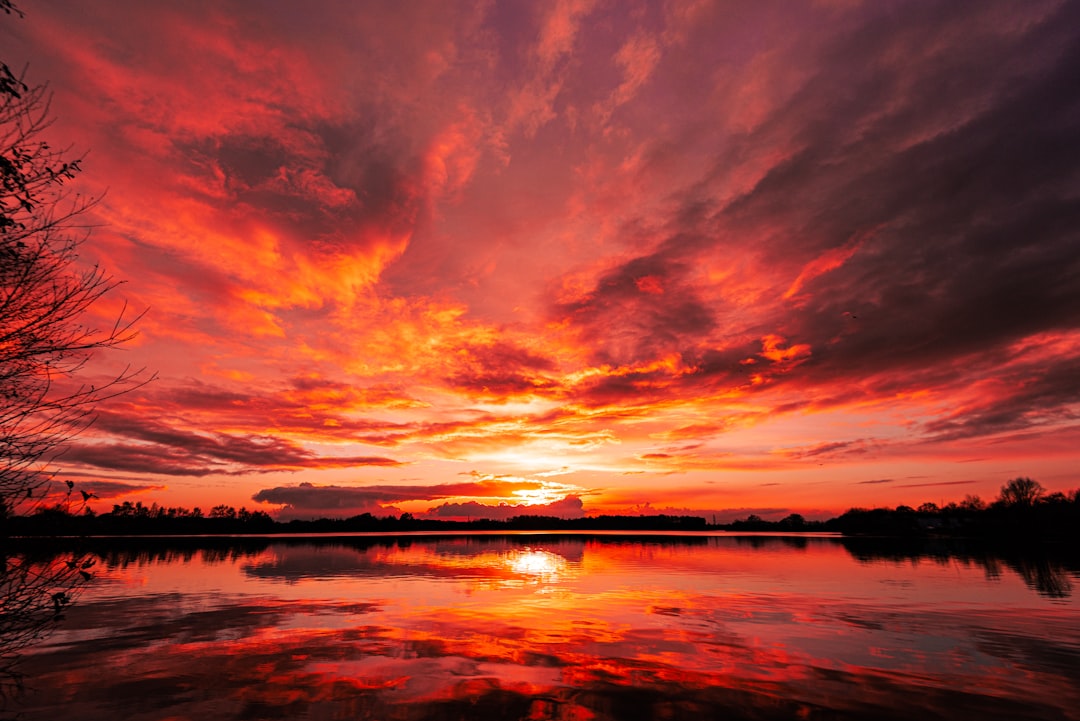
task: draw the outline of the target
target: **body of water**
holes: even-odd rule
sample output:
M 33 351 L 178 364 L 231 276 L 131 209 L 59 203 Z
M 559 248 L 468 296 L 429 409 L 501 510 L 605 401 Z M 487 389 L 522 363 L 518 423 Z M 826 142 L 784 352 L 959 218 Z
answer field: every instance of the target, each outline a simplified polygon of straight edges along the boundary
M 560 719 L 1080 719 L 1080 576 L 1075 565 L 1041 556 L 996 554 L 959 546 L 901 546 L 821 537 L 522 535 L 157 542 L 94 546 L 97 573 L 57 628 L 23 654 L 18 666 L 25 689 L 7 702 L 6 713 L 24 719 L 208 721 L 214 719 Z

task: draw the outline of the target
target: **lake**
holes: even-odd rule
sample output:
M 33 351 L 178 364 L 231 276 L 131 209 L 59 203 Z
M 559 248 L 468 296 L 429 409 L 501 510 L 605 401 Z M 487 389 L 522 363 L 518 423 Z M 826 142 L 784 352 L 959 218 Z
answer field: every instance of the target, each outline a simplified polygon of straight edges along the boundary
M 1045 554 L 1002 554 L 958 544 L 903 544 L 821 537 L 540 534 L 441 536 L 419 534 L 395 537 L 136 540 L 95 543 L 96 574 L 58 627 L 25 652 L 19 663 L 25 689 L 6 703 L 6 714 L 26 720 L 401 719 L 968 719 L 1080 719 L 1080 565 Z

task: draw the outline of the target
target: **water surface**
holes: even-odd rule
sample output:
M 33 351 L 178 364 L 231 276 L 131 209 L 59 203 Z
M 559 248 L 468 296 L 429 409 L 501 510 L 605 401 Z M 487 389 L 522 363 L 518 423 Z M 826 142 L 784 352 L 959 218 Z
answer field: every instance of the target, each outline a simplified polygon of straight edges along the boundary
M 1073 592 L 1080 582 L 1076 566 L 1036 555 L 1003 556 L 965 547 L 901 547 L 828 538 L 698 537 L 520 534 L 488 536 L 161 542 L 99 548 L 98 576 L 70 610 L 63 624 L 22 658 L 26 692 L 8 706 L 23 719 L 690 719 L 881 718 L 1080 719 L 1080 611 Z

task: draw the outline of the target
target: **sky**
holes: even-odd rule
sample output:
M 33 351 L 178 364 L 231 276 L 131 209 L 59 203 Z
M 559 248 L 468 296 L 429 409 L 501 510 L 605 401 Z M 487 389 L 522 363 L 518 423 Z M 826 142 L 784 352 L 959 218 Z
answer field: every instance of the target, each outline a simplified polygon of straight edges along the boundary
M 125 282 L 92 309 L 99 325 L 145 308 L 134 342 L 96 356 L 82 376 L 105 381 L 130 365 L 157 379 L 99 406 L 97 422 L 55 463 L 62 475 L 97 493 L 99 511 L 126 500 L 207 508 L 222 503 L 297 517 L 411 513 L 439 518 L 644 513 L 828 517 L 849 507 L 992 499 L 1009 478 L 1030 475 L 1052 491 L 1076 488 L 1080 438 L 1080 3 L 1057 0 L 757 0 L 553 0 L 549 2 L 221 2 L 24 0 L 22 19 L 0 16 L 4 60 L 52 90 L 50 141 L 85 157 L 77 189 L 98 202 L 81 255 Z

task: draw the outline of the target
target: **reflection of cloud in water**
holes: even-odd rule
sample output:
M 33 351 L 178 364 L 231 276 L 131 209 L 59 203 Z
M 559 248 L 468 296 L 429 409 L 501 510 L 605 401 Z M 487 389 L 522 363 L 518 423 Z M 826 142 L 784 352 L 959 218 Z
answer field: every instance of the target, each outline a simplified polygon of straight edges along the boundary
M 835 541 L 809 539 L 805 548 L 773 543 L 751 546 L 727 538 L 693 546 L 524 538 L 340 541 L 299 544 L 273 541 L 259 554 L 239 554 L 229 564 L 197 555 L 128 568 L 129 578 L 161 579 L 177 569 L 197 574 L 199 561 L 226 580 L 237 574 L 231 593 L 156 593 L 132 584 L 129 597 L 91 598 L 73 608 L 63 629 L 26 661 L 33 688 L 24 716 L 27 721 L 61 718 L 355 718 L 359 719 L 576 718 L 955 718 L 958 710 L 980 719 L 1067 718 L 1080 704 L 1080 629 L 1072 622 L 1073 601 L 1029 592 L 1004 563 L 998 585 L 1012 584 L 1014 594 L 985 596 L 963 584 L 985 584 L 981 565 L 912 564 L 907 554 L 885 562 L 855 560 Z M 363 577 L 358 595 L 346 580 Z M 341 601 L 362 596 L 379 604 Z
M 332 615 L 357 616 L 374 612 L 379 608 L 376 604 L 350 601 L 318 601 L 282 603 L 274 599 L 243 598 L 225 599 L 171 593 L 130 598 L 116 598 L 80 603 L 69 612 L 76 627 L 66 623 L 50 642 L 55 646 L 72 646 L 77 643 L 92 642 L 95 652 L 125 652 L 156 645 L 165 639 L 176 644 L 234 641 L 254 635 L 261 629 L 284 626 L 291 618 L 301 616 L 314 617 Z
M 342 577 L 383 576 L 389 570 L 386 563 L 380 562 L 378 557 L 367 552 L 334 545 L 305 545 L 301 546 L 274 544 L 267 552 L 241 566 L 245 575 L 257 578 L 282 580 L 288 582 L 295 582 L 305 579 Z
M 599 616 L 586 625 L 566 615 L 506 619 L 476 610 L 461 614 L 450 608 L 397 620 L 364 605 L 321 602 L 282 603 L 280 599 L 160 597 L 90 603 L 72 612 L 71 629 L 28 661 L 37 695 L 25 719 L 77 718 L 89 721 L 140 716 L 151 718 L 534 718 L 538 719 L 711 718 L 953 718 L 958 708 L 978 719 L 1057 718 L 1077 699 L 1075 633 L 1049 648 L 1038 636 L 1048 618 L 1030 618 L 1010 634 L 990 633 L 1008 614 L 973 616 L 964 627 L 953 614 L 915 611 L 884 614 L 872 606 L 774 597 L 684 598 L 679 606 L 656 606 L 634 625 L 609 623 Z M 294 622 L 296 616 L 315 618 L 329 614 L 348 622 L 332 628 Z M 874 654 L 873 644 L 894 644 L 892 658 Z M 858 620 L 879 616 L 878 630 Z M 516 559 L 544 556 L 524 551 Z
M 583 542 L 527 546 L 511 541 L 477 544 L 461 540 L 418 544 L 408 543 L 358 546 L 345 544 L 273 544 L 267 552 L 242 564 L 243 574 L 255 578 L 293 583 L 308 579 L 391 577 L 506 580 L 517 578 L 552 580 L 568 571 L 572 563 L 580 562 L 584 552 Z

